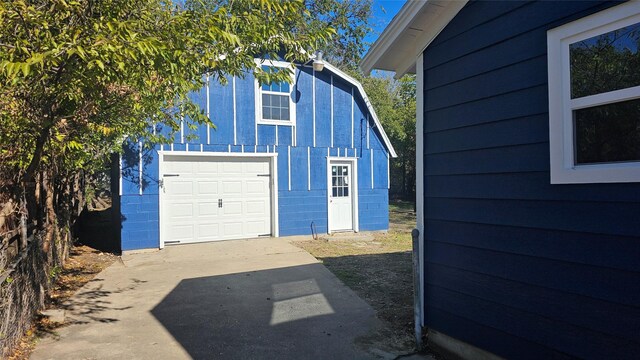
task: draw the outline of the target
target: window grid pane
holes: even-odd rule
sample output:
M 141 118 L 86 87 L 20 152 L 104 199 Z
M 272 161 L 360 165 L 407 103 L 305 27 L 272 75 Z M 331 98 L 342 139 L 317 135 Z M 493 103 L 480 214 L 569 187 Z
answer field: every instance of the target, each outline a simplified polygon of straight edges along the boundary
M 574 111 L 575 145 L 575 164 L 588 164 L 621 162 L 640 161 L 640 99 L 632 100 L 581 109 Z
M 266 120 L 290 120 L 289 97 L 285 95 L 262 94 L 263 103 L 262 114 L 262 118 Z
M 578 98 L 640 85 L 640 71 L 636 71 L 640 65 L 640 53 L 638 49 L 638 41 L 640 37 L 640 22 L 622 28 L 573 43 L 569 45 L 570 54 L 571 98 Z
M 333 197 L 349 197 L 349 190 L 348 167 L 346 166 L 332 166 L 332 177 L 331 175 L 332 183 L 332 191 Z

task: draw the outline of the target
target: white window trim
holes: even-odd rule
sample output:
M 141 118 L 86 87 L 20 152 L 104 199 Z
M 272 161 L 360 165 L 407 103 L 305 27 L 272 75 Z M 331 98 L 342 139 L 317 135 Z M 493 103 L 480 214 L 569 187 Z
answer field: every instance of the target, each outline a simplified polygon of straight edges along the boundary
M 571 100 L 570 89 L 569 45 L 573 43 L 640 22 L 640 2 L 630 1 L 553 29 L 547 32 L 548 60 L 550 165 L 551 184 L 593 183 L 640 182 L 640 162 L 576 165 L 574 157 L 574 141 L 573 110 L 600 105 L 640 98 L 640 86 L 602 93 Z
M 262 90 L 262 88 L 256 78 L 255 83 L 255 105 L 256 103 L 255 112 L 256 124 L 290 126 L 295 127 L 296 121 L 296 109 L 294 100 L 291 93 L 295 93 L 296 89 L 295 78 L 295 68 L 290 63 L 281 61 L 256 59 L 256 65 L 259 67 L 263 65 L 284 68 L 288 68 L 294 71 L 291 76 L 289 100 L 290 120 L 282 120 L 262 119 L 262 94 L 284 95 L 286 93 Z

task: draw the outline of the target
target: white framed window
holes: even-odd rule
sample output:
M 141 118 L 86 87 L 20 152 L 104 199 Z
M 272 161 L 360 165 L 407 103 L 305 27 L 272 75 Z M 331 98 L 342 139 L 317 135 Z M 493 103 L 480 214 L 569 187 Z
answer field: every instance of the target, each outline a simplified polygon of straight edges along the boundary
M 625 182 L 640 182 L 640 2 L 630 1 L 548 31 L 548 68 L 551 184 Z
M 256 90 L 256 122 L 259 124 L 267 124 L 295 126 L 295 104 L 294 100 L 295 88 L 295 76 L 292 75 L 292 79 L 291 83 L 283 82 L 276 82 L 260 85 L 257 80 L 255 84 Z M 264 70 L 268 71 L 270 67 L 291 68 L 291 64 L 286 62 L 266 60 L 256 60 L 257 64 Z

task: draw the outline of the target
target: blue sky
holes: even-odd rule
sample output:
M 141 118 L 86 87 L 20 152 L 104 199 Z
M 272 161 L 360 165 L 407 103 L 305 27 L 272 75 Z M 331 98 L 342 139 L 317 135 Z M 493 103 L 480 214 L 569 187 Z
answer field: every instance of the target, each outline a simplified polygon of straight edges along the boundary
M 385 28 L 391 21 L 395 15 L 405 3 L 405 0 L 374 0 L 373 3 L 371 28 L 372 26 L 373 30 L 371 34 L 364 39 L 371 44 L 375 41 Z

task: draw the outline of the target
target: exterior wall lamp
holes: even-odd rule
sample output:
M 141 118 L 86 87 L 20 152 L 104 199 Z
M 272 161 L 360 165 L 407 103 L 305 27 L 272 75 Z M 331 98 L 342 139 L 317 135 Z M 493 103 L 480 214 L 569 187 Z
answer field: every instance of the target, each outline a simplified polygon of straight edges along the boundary
M 322 71 L 324 67 L 323 54 L 323 52 L 321 51 L 317 51 L 316 54 L 316 56 L 313 62 L 313 69 L 316 71 Z

